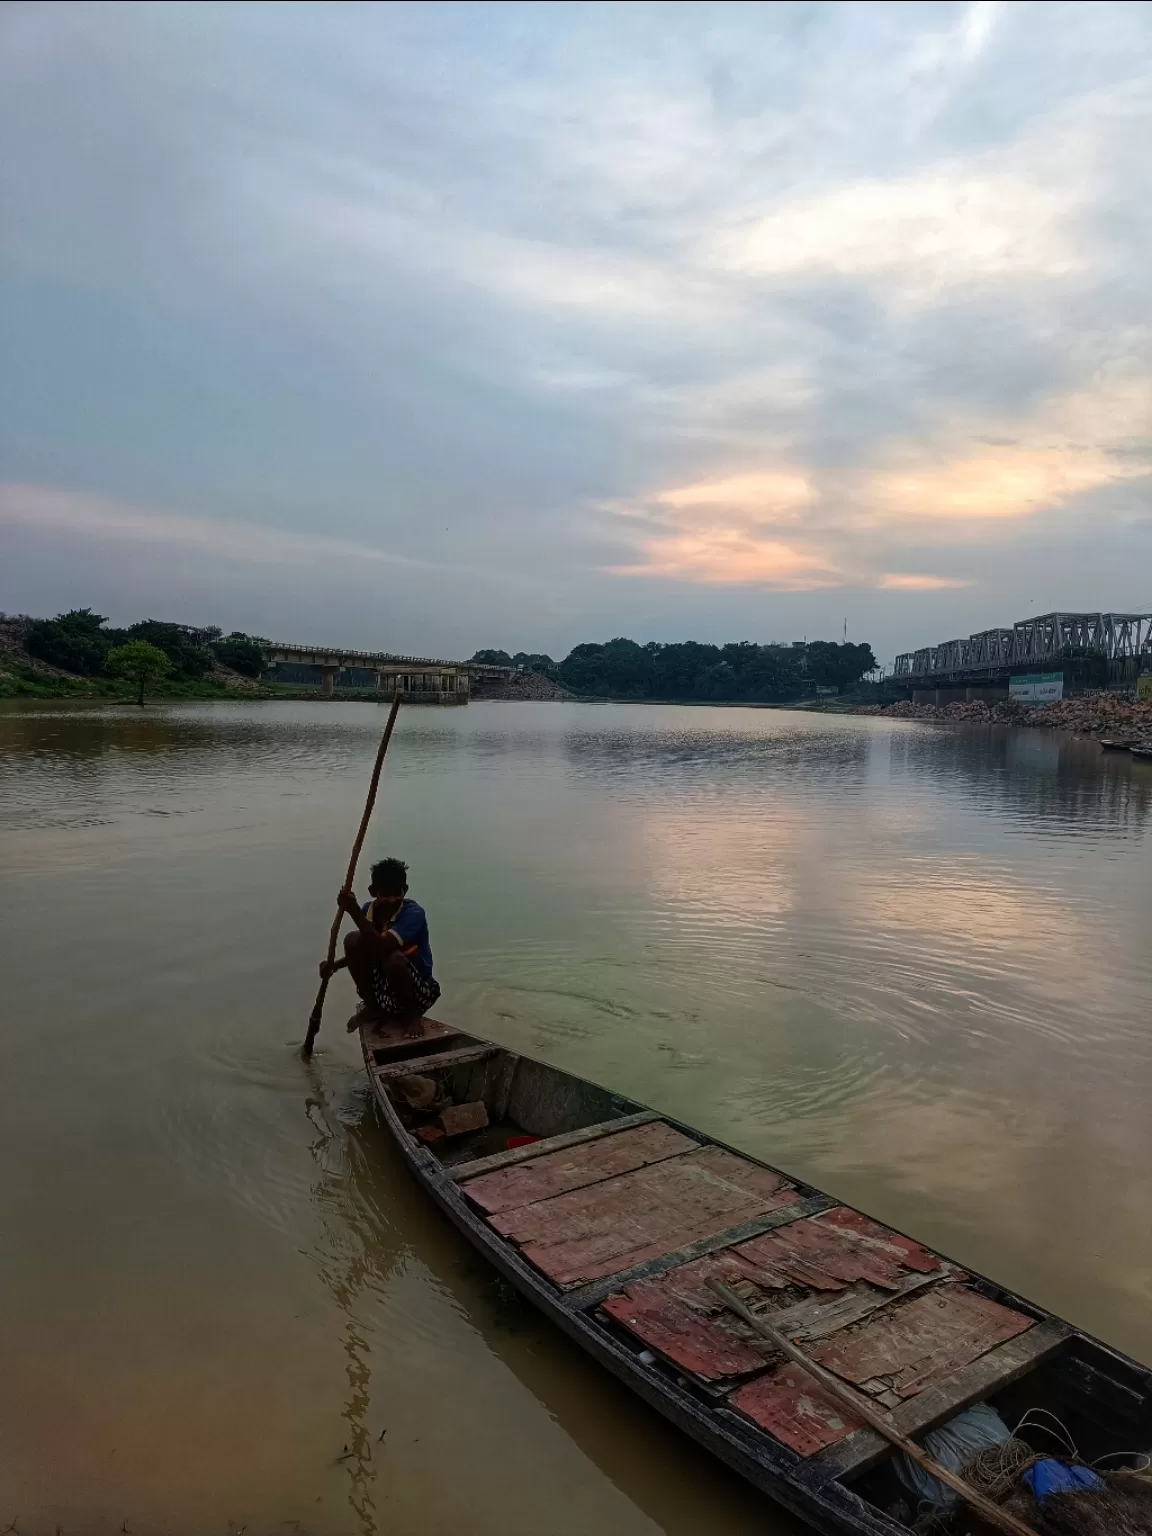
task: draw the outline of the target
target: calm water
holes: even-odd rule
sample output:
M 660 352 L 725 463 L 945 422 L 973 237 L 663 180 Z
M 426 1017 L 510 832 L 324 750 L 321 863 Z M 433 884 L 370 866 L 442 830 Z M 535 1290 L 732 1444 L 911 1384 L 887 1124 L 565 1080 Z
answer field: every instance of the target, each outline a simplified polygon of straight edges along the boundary
M 309 703 L 94 709 L 0 705 L 0 962 L 4 979 L 0 1312 L 0 1522 L 37 1532 L 271 1532 L 499 1536 L 783 1533 L 793 1528 L 600 1373 L 546 1326 L 504 1302 L 466 1244 L 426 1205 L 375 1125 L 344 1021 L 353 1000 L 345 977 L 332 989 L 322 1049 L 308 1068 L 295 1055 L 384 712 L 370 706 Z M 710 1129 L 1011 1283 L 1143 1358 L 1152 1359 L 1151 769 L 1055 734 L 744 710 L 480 704 L 402 714 L 369 850 L 405 855 L 431 919 L 446 1018 L 596 1078 Z

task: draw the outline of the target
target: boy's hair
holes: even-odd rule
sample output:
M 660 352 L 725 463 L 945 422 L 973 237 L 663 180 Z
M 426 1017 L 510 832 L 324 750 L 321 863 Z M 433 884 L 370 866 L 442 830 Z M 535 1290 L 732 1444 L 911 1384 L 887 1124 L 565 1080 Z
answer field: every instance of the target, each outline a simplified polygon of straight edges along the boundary
M 371 869 L 371 886 L 377 890 L 390 892 L 406 890 L 408 883 L 408 866 L 403 860 L 389 857 L 375 863 Z

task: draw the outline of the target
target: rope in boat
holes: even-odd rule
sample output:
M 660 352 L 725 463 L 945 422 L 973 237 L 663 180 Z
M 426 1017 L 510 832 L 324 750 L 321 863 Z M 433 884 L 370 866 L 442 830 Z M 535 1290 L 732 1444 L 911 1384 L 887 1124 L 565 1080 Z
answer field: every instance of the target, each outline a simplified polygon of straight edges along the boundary
M 1037 1523 L 1040 1532 L 1060 1530 L 1061 1536 L 1123 1536 L 1151 1531 L 1148 1471 L 1150 1457 L 1144 1453 L 1121 1451 L 1108 1453 L 1091 1464 L 1105 1479 L 1107 1491 L 1059 1495 L 1061 1506 L 1058 1527 L 1048 1524 L 1044 1511 L 1021 1485 L 1025 1474 L 1033 1465 L 1048 1458 L 1053 1452 L 1036 1450 L 1019 1436 L 1026 1429 L 1056 1441 L 1062 1456 L 1074 1463 L 1087 1466 L 1065 1424 L 1051 1411 L 1039 1408 L 1026 1412 L 1009 1439 L 997 1445 L 984 1447 L 963 1464 L 958 1475 L 992 1502 L 1001 1505 L 1024 1501 L 1014 1512 Z M 911 1528 L 915 1536 L 956 1536 L 958 1517 L 968 1515 L 957 1508 L 946 1512 L 923 1506 Z M 1136 1465 L 1116 1475 L 1102 1465 L 1119 1457 L 1129 1457 Z
M 994 1502 L 999 1503 L 1011 1493 L 1026 1471 L 1038 1461 L 1045 1459 L 1045 1453 L 1036 1452 L 1024 1441 L 1014 1436 L 1003 1443 L 983 1448 L 961 1467 L 959 1476 Z

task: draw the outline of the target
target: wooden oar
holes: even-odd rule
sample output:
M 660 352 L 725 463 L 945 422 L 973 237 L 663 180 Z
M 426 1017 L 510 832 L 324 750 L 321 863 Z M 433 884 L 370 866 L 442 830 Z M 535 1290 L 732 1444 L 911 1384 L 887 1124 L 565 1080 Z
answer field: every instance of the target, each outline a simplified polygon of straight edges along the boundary
M 732 1290 L 716 1277 L 710 1277 L 706 1283 L 723 1303 L 796 1364 L 806 1371 L 828 1392 L 926 1471 L 957 1493 L 986 1521 L 1011 1536 L 1039 1536 L 1034 1529 L 998 1506 L 952 1471 L 938 1462 L 913 1441 L 899 1432 L 884 1415 L 837 1377 L 809 1357 L 780 1332 L 751 1311 Z
M 355 878 L 357 864 L 374 806 L 383 764 L 401 703 L 401 692 L 396 691 L 376 758 L 364 810 L 352 850 L 343 888 L 351 888 Z M 302 1049 L 302 1056 L 306 1059 L 311 1056 L 316 1036 L 320 1027 L 325 997 L 331 972 L 322 978 L 310 1019 L 306 1036 Z M 338 908 L 331 928 L 326 962 L 330 968 L 336 957 L 336 947 L 344 913 Z

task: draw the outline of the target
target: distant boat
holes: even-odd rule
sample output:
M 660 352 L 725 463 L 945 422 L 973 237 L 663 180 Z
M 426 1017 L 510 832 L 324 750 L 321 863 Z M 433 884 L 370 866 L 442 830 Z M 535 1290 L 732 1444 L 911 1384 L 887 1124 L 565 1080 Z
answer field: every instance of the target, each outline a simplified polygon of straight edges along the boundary
M 405 1160 L 432 1198 L 496 1269 L 601 1364 L 752 1484 L 824 1533 L 858 1536 L 907 1536 L 908 1527 L 890 1512 L 896 1495 L 890 1444 L 725 1306 L 707 1282 L 716 1277 L 819 1364 L 867 1397 L 905 1435 L 918 1436 L 978 1402 L 989 1402 L 1011 1426 L 1031 1407 L 1054 1411 L 1087 1458 L 1152 1445 L 1152 1372 L 1043 1309 L 805 1184 L 674 1119 L 558 1069 L 430 1020 L 423 1039 L 405 1039 L 395 1026 L 365 1025 L 361 1031 L 364 1058 L 378 1107 Z
M 1132 739 L 1128 738 L 1100 738 L 1099 745 L 1105 750 L 1130 750 L 1133 745 Z

